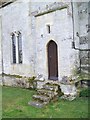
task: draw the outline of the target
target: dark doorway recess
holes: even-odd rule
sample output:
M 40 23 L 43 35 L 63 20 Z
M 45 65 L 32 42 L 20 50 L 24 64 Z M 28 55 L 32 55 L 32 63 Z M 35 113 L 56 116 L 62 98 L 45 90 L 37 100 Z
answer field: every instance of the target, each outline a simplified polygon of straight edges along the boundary
M 58 80 L 58 56 L 57 45 L 52 39 L 48 44 L 47 48 L 48 50 L 48 79 L 53 80 Z

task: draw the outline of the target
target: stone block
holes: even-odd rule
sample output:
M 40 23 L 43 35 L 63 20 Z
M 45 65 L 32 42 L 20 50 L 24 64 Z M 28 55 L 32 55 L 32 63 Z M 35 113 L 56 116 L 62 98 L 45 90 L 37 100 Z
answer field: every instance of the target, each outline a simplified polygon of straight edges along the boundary
M 67 85 L 61 84 L 60 87 L 62 92 L 67 95 L 76 95 L 77 94 L 77 90 L 75 86 L 76 85 Z

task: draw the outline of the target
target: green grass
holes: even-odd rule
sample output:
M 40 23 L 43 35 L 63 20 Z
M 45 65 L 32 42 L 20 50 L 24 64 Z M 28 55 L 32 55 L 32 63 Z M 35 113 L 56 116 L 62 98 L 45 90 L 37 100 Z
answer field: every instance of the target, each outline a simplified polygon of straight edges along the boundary
M 59 99 L 58 101 L 54 102 L 51 103 L 43 108 L 36 108 L 32 106 L 29 106 L 28 103 L 32 99 L 32 95 L 35 94 L 35 91 L 31 90 L 23 89 L 19 88 L 5 87 L 6 86 L 2 87 L 2 99 L 3 97 L 2 108 L 3 118 L 87 118 L 88 116 L 88 99 L 86 98 L 78 98 L 75 100 L 70 102 L 70 101 L 63 100 Z
M 90 88 L 82 88 L 80 92 L 80 95 L 78 96 L 85 97 L 90 97 Z
M 1 120 L 2 116 L 2 87 L 0 85 L 0 120 Z

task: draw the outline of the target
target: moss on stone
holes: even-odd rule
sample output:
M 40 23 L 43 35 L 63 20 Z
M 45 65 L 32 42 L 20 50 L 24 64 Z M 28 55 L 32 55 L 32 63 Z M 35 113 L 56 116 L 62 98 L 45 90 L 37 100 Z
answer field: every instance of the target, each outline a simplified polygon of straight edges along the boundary
M 28 80 L 28 82 L 33 83 L 36 77 L 34 75 L 33 77 L 29 77 Z
M 3 73 L 3 76 L 13 77 L 17 78 L 21 78 L 23 77 L 19 75 L 15 75 L 7 74 Z
M 35 81 L 35 77 L 36 78 L 34 75 L 33 77 L 29 77 L 28 79 L 29 87 L 32 86 L 34 90 L 35 88 L 36 90 L 37 84 Z

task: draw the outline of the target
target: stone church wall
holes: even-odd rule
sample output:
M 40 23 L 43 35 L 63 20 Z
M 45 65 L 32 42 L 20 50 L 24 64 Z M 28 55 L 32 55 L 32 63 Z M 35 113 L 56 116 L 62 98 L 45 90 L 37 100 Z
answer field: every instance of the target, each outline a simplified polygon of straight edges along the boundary
M 73 27 L 72 14 L 71 3 L 70 3 L 63 8 L 61 9 L 57 7 L 60 7 L 60 4 L 44 2 L 43 3 L 39 2 L 35 3 L 35 2 L 25 2 L 24 0 L 20 0 L 2 8 L 2 29 L 3 59 L 3 72 L 6 74 L 15 75 L 19 75 L 25 77 L 29 77 L 41 75 L 43 79 L 47 80 L 48 78 L 48 69 L 47 46 L 50 40 L 52 40 L 57 44 L 58 48 L 58 73 L 59 81 L 61 81 L 63 77 L 68 77 L 71 79 L 77 79 L 72 77 L 74 77 L 74 75 L 75 69 L 80 67 L 79 55 L 79 51 L 72 49 L 73 33 Z M 88 5 L 84 4 L 77 6 L 77 4 L 74 4 L 74 38 L 76 47 L 81 48 L 84 46 L 79 46 L 79 38 L 76 33 L 78 32 L 81 35 L 86 35 L 86 29 L 87 18 L 88 18 L 86 14 L 82 17 L 78 15 L 82 8 L 85 9 L 83 8 Z M 22 36 L 22 40 L 23 60 L 23 64 L 13 64 L 12 61 L 12 53 L 11 34 L 12 32 L 16 34 L 18 31 L 21 32 Z M 14 79 L 17 80 L 5 75 L 4 79 L 10 84 L 14 83 Z M 0 73 L 2 72 L 1 53 L 1 44 L 0 47 Z M 51 28 L 50 35 L 47 30 L 47 29 L 47 25 L 50 25 L 50 30 Z M 46 10 L 48 14 L 43 14 Z M 0 31 L 1 29 L 1 21 L 0 22 Z M 0 34 L 0 41 L 1 39 L 1 32 Z M 84 47 L 86 46 L 87 49 L 87 46 L 85 43 Z M 11 78 L 11 82 L 8 80 Z M 1 16 L 0 19 L 1 20 Z
M 46 14 L 39 16 L 36 17 L 36 39 L 37 37 L 36 46 L 36 64 L 37 62 L 35 69 L 36 67 L 36 73 L 42 74 L 45 78 L 46 79 L 48 79 L 48 70 L 47 63 L 48 65 L 47 58 L 47 45 L 50 40 L 51 40 L 55 41 L 58 46 L 58 67 L 59 75 L 59 79 L 60 81 L 63 76 L 68 76 L 69 78 L 72 74 L 72 71 L 75 59 L 75 50 L 72 49 L 73 29 L 72 26 L 72 16 L 69 14 L 68 13 L 68 8 L 65 8 L 61 10 L 57 10 L 48 14 Z M 51 32 L 52 33 L 48 34 L 47 29 L 47 25 L 49 24 L 51 28 Z M 70 11 L 69 12 L 71 12 L 71 10 L 69 7 Z
M 31 22 L 29 15 L 29 7 L 28 2 L 21 2 L 17 1 L 3 8 L 2 9 L 3 12 L 2 17 L 2 22 L 3 20 L 2 24 L 3 28 L 2 30 L 3 34 L 2 38 L 3 36 L 3 57 L 4 69 L 4 73 L 9 74 L 18 74 L 24 76 L 30 76 L 34 75 L 34 59 L 33 55 L 35 54 L 33 54 L 34 46 L 33 41 L 31 35 L 30 20 Z M 12 52 L 11 54 L 12 49 L 11 38 L 11 33 L 14 32 L 14 33 L 20 31 L 22 35 L 22 41 L 23 57 L 23 64 L 13 64 L 12 61 Z
M 89 72 L 90 66 L 89 60 L 90 62 L 90 57 L 89 53 L 90 55 L 90 50 L 88 52 L 88 49 L 90 49 L 89 47 L 89 43 L 90 39 L 89 41 L 90 37 L 89 36 L 90 32 L 88 31 L 89 29 L 89 25 L 88 27 L 89 23 L 89 19 L 88 21 L 89 15 L 89 9 L 90 5 L 89 7 L 88 2 L 82 2 L 78 3 L 75 3 L 74 6 L 74 20 L 75 28 L 74 32 L 75 31 L 74 35 L 75 35 L 76 48 L 78 48 L 84 51 L 78 51 L 78 58 L 79 56 L 78 60 L 79 64 L 78 63 L 79 67 L 78 65 L 79 74 L 76 75 L 79 75 L 80 79 L 90 79 L 89 75 L 90 76 Z M 78 15 L 78 20 L 77 18 Z M 77 34 L 78 31 L 78 36 Z M 75 9 L 76 8 L 78 9 Z

